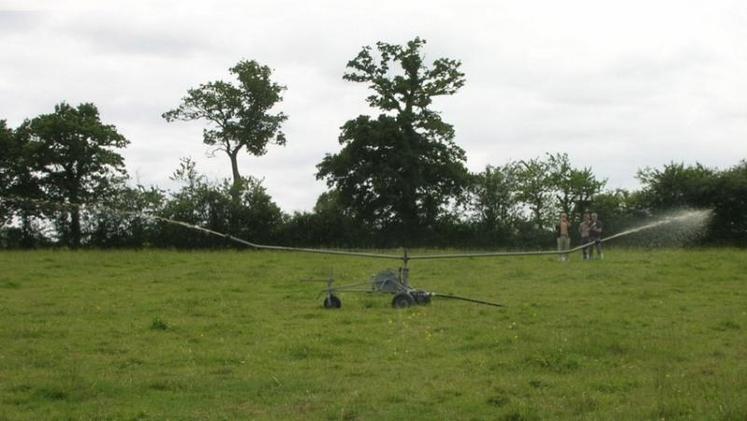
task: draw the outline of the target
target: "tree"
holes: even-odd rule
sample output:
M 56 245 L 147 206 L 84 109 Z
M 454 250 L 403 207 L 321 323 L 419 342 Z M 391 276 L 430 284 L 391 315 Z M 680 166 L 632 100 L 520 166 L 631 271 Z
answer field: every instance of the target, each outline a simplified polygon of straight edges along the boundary
M 426 41 L 416 38 L 403 46 L 379 42 L 376 46 L 377 54 L 367 45 L 347 65 L 348 71 L 342 76 L 345 80 L 367 84 L 373 93 L 366 99 L 369 105 L 383 112 L 377 117 L 360 116 L 344 124 L 339 140 L 344 149 L 334 155 L 327 155 L 318 166 L 317 179 L 326 179 L 328 186 L 338 191 L 340 201 L 359 219 L 373 227 L 397 229 L 407 240 L 417 228 L 430 227 L 442 212 L 443 206 L 460 193 L 467 184 L 464 151 L 453 142 L 454 129 L 429 107 L 435 97 L 454 94 L 465 83 L 464 74 L 459 71 L 460 62 L 445 58 L 436 59 L 430 66 L 426 65 L 420 51 Z
M 200 226 L 220 232 L 228 232 L 230 201 L 219 192 L 217 187 L 197 171 L 196 164 L 191 158 L 181 158 L 179 166 L 170 178 L 183 184 L 179 190 L 172 193 L 159 213 L 160 216 Z M 159 227 L 160 236 L 155 241 L 160 246 L 173 246 L 191 248 L 207 247 L 222 244 L 218 238 L 172 224 L 160 222 Z
M 322 246 L 336 248 L 371 247 L 376 246 L 371 241 L 372 234 L 368 232 L 349 215 L 346 208 L 340 205 L 338 197 L 339 193 L 333 189 L 322 193 L 318 198 L 312 212 L 295 212 L 287 218 L 282 228 L 282 236 L 284 243 L 314 247 Z
M 8 127 L 6 121 L 0 121 L 0 196 L 6 196 L 8 205 L 0 206 L 0 226 L 16 216 L 20 221 L 20 227 L 16 230 L 17 244 L 23 248 L 31 248 L 38 244 L 41 239 L 39 225 L 37 220 L 42 213 L 39 207 L 31 201 L 42 198 L 42 190 L 40 184 L 39 176 L 36 172 L 33 154 L 34 147 L 28 127 L 30 122 L 25 121 L 20 127 L 14 130 Z
M 91 103 L 83 103 L 76 108 L 64 103 L 55 106 L 54 113 L 41 115 L 31 120 L 23 129 L 28 131 L 32 145 L 34 169 L 40 173 L 40 183 L 49 198 L 70 203 L 69 212 L 63 212 L 59 219 L 62 224 L 63 238 L 71 248 L 77 248 L 81 242 L 80 209 L 78 205 L 97 201 L 108 196 L 114 186 L 119 184 L 120 178 L 125 176 L 124 160 L 115 149 L 124 147 L 129 143 L 125 137 L 119 133 L 113 125 L 108 125 L 101 122 L 97 107 Z
M 172 180 L 183 183 L 182 188 L 172 194 L 159 213 L 162 216 L 196 225 L 256 242 L 266 242 L 272 240 L 284 217 L 280 209 L 272 200 L 260 180 L 250 177 L 242 177 L 238 194 L 238 201 L 234 198 L 236 191 L 232 184 L 227 179 L 220 182 L 211 181 L 197 171 L 195 163 L 189 158 L 182 158 L 179 167 L 172 176 Z M 231 242 L 170 224 L 160 224 L 161 236 L 158 240 L 159 245 L 164 245 L 194 248 L 198 247 L 235 246 Z
M 13 177 L 12 170 L 12 164 L 15 159 L 13 152 L 14 145 L 13 138 L 13 130 L 7 126 L 6 120 L 0 120 L 0 201 L 5 201 L 4 197 L 7 193 L 7 189 Z M 0 228 L 6 223 L 10 217 L 10 203 L 0 205 Z
M 268 111 L 282 99 L 281 92 L 287 88 L 270 81 L 271 69 L 254 61 L 242 60 L 228 70 L 238 79 L 238 84 L 222 81 L 209 82 L 189 90 L 178 107 L 163 114 L 163 118 L 170 122 L 177 120 L 187 121 L 198 120 L 207 120 L 209 127 L 203 130 L 203 143 L 216 147 L 214 151 L 223 151 L 231 161 L 234 193 L 233 198 L 238 201 L 241 187 L 241 177 L 238 166 L 238 155 L 243 149 L 251 155 L 260 156 L 266 153 L 268 144 L 284 145 L 286 141 L 284 133 L 280 129 L 287 116 L 281 112 L 273 114 Z
M 709 197 L 710 183 L 716 176 L 716 172 L 699 164 L 685 166 L 683 163 L 677 163 L 673 162 L 664 166 L 662 170 L 647 168 L 638 171 L 637 177 L 643 185 L 642 192 L 645 203 L 652 209 L 660 210 L 681 207 L 689 207 L 708 206 L 711 201 Z
M 729 243 L 743 247 L 747 246 L 747 161 L 743 160 L 736 166 L 720 173 L 713 182 L 711 190 L 714 216 L 712 227 L 713 241 Z
M 604 223 L 604 228 L 607 233 L 618 232 L 642 223 L 651 214 L 641 207 L 640 201 L 642 194 L 638 191 L 633 192 L 623 189 L 615 189 L 615 190 L 599 193 L 594 196 L 593 207 L 593 211 L 599 214 Z
M 553 188 L 550 172 L 551 169 L 549 163 L 538 158 L 534 158 L 528 161 L 520 161 L 517 166 L 515 173 L 517 180 L 517 198 L 527 206 L 532 216 L 532 220 L 536 228 L 540 230 L 544 229 L 551 217 L 551 213 L 554 209 L 552 192 Z
M 477 220 L 484 230 L 491 232 L 499 231 L 505 234 L 518 216 L 516 164 L 511 162 L 503 166 L 487 166 L 483 172 L 474 175 L 472 184 L 470 188 L 471 197 L 471 208 L 476 214 Z
M 88 232 L 87 245 L 98 248 L 140 248 L 149 245 L 158 234 L 157 230 L 158 224 L 149 218 L 143 218 L 140 214 L 159 214 L 165 202 L 165 196 L 163 191 L 153 186 L 147 188 L 141 185 L 130 187 L 123 182 L 108 195 L 106 208 L 94 208 L 85 214 L 82 219 L 83 230 Z M 122 212 L 111 212 L 112 208 Z
M 284 215 L 262 184 L 262 180 L 252 177 L 242 177 L 239 203 L 231 201 L 231 216 L 237 223 L 236 235 L 253 241 L 265 243 L 274 241 L 277 232 L 284 221 Z M 227 194 L 231 189 L 225 184 L 222 190 Z
M 707 168 L 700 164 L 688 165 L 681 163 L 666 164 L 662 170 L 647 168 L 638 172 L 638 177 L 642 183 L 642 203 L 650 212 L 680 208 L 693 208 L 710 209 L 714 212 L 710 227 L 710 242 L 726 243 L 744 246 L 747 242 L 747 162 L 743 161 L 734 167 L 722 172 Z
M 548 154 L 547 159 L 550 172 L 550 181 L 555 191 L 555 197 L 560 208 L 564 212 L 572 219 L 577 215 L 581 214 L 591 206 L 593 197 L 600 192 L 606 183 L 605 181 L 597 180 L 590 168 L 579 169 L 573 168 L 566 153 L 552 155 Z

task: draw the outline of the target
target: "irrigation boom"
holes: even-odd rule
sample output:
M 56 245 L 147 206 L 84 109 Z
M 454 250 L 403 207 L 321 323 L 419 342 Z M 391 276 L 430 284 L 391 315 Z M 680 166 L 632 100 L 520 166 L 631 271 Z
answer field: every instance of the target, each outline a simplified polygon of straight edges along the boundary
M 176 225 L 226 239 L 251 248 L 269 250 L 395 260 L 400 260 L 402 265 L 397 272 L 386 270 L 375 275 L 369 283 L 335 287 L 332 276 L 327 280 L 326 297 L 323 304 L 325 308 L 340 308 L 342 302 L 337 295 L 340 292 L 354 292 L 387 293 L 395 295 L 391 304 L 396 308 L 404 308 L 416 304 L 428 304 L 433 296 L 501 307 L 502 305 L 475 299 L 437 293 L 413 288 L 409 283 L 409 260 L 422 260 L 527 256 L 560 255 L 572 253 L 593 245 L 597 242 L 604 242 L 627 235 L 696 216 L 704 216 L 709 211 L 693 211 L 682 215 L 667 218 L 631 229 L 594 241 L 583 244 L 568 250 L 515 251 L 511 252 L 485 252 L 442 254 L 409 255 L 407 249 L 403 249 L 402 255 L 374 253 L 340 250 L 307 248 L 260 244 L 196 225 L 148 213 L 119 210 L 98 204 L 88 205 L 69 203 L 59 203 L 41 200 L 15 197 L 0 197 L 0 199 L 16 202 L 31 203 L 42 206 L 50 206 L 61 209 L 89 207 L 96 210 L 116 215 L 148 219 Z

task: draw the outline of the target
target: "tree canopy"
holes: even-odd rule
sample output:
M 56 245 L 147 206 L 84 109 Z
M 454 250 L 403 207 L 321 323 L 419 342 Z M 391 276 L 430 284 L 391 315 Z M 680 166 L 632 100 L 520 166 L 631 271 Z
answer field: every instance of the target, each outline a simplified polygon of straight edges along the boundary
M 53 113 L 41 115 L 22 125 L 18 130 L 30 137 L 32 156 L 29 164 L 40 173 L 39 181 L 49 199 L 74 204 L 83 204 L 88 202 L 105 200 L 110 196 L 118 178 L 125 176 L 124 159 L 115 149 L 125 147 L 129 142 L 114 126 L 102 123 L 96 106 L 90 102 L 73 107 L 65 103 L 57 104 Z M 71 247 L 79 247 L 81 238 L 80 213 L 78 206 L 72 206 L 68 215 L 62 214 L 58 220 Z
M 167 120 L 204 120 L 203 141 L 215 151 L 224 151 L 232 161 L 232 179 L 211 180 L 197 172 L 194 162 L 185 158 L 171 179 L 184 185 L 173 191 L 131 184 L 119 151 L 129 143 L 113 125 L 102 123 L 96 105 L 58 103 L 53 112 L 23 121 L 16 129 L 0 118 L 0 248 L 52 245 L 98 247 L 230 247 L 226 239 L 147 217 L 151 215 L 178 220 L 263 243 L 319 247 L 394 247 L 399 246 L 545 248 L 553 246 L 552 225 L 562 211 L 578 221 L 581 211 L 598 212 L 608 233 L 614 233 L 684 208 L 706 209 L 711 217 L 707 237 L 697 237 L 700 242 L 747 246 L 747 160 L 725 171 L 697 164 L 673 163 L 638 171 L 642 189 L 603 191 L 606 181 L 596 177 L 590 167 L 574 168 L 567 153 L 546 154 L 534 158 L 486 166 L 483 172 L 470 174 L 465 167 L 465 151 L 456 144 L 454 128 L 432 107 L 436 97 L 456 94 L 466 81 L 459 61 L 446 58 L 426 62 L 423 52 L 425 41 L 417 37 L 403 45 L 383 43 L 365 47 L 348 63 L 342 79 L 367 85 L 370 94 L 365 99 L 375 112 L 353 118 L 341 125 L 338 153 L 326 155 L 317 166 L 316 178 L 325 180 L 329 189 L 320 195 L 312 212 L 283 213 L 259 179 L 240 175 L 237 160 L 241 151 L 258 156 L 266 153 L 269 144 L 286 144 L 281 125 L 288 119 L 282 112 L 271 112 L 286 88 L 271 81 L 272 70 L 253 61 L 241 61 L 229 70 L 236 82 L 213 81 L 189 90 L 178 107 L 161 115 Z M 668 237 L 679 242 L 679 232 Z M 689 231 L 699 234 L 701 224 Z M 578 241 L 577 229 L 570 233 Z
M 539 158 L 531 158 L 533 159 L 518 161 L 515 172 L 517 180 L 517 198 L 526 204 L 532 216 L 532 220 L 537 228 L 542 229 L 555 217 L 551 214 L 554 212 L 552 191 L 554 186 L 551 177 L 550 163 Z
M 519 216 L 520 211 L 518 204 L 517 193 L 518 181 L 516 173 L 517 169 L 517 163 L 510 162 L 502 166 L 487 166 L 483 172 L 473 175 L 470 187 L 470 209 L 475 215 L 477 221 L 487 232 L 496 232 L 505 236 L 509 229 Z
M 2 201 L 2 196 L 7 194 L 9 185 L 12 179 L 11 166 L 13 159 L 13 155 L 11 151 L 14 145 L 13 142 L 13 130 L 7 126 L 6 120 L 0 120 L 0 201 Z M 10 209 L 8 205 L 0 206 L 0 226 L 10 218 Z
M 40 181 L 34 154 L 36 148 L 28 128 L 30 122 L 26 121 L 18 129 L 14 130 L 7 126 L 6 121 L 0 121 L 0 196 L 21 197 L 31 199 L 39 199 L 43 197 L 43 191 Z M 5 205 L 0 207 L 0 222 L 8 221 L 15 217 L 20 218 L 19 244 L 26 249 L 34 246 L 36 233 L 35 220 L 42 214 L 39 208 L 28 203 L 10 201 Z
M 338 141 L 344 147 L 339 153 L 326 156 L 318 166 L 317 178 L 326 180 L 329 186 L 339 191 L 339 201 L 361 220 L 375 227 L 398 229 L 406 238 L 409 230 L 432 225 L 442 213 L 444 205 L 457 196 L 467 184 L 466 158 L 463 150 L 455 144 L 453 127 L 442 120 L 440 114 L 430 108 L 434 97 L 455 94 L 465 81 L 459 61 L 441 58 L 427 65 L 420 50 L 425 44 L 424 40 L 416 38 L 403 46 L 380 42 L 376 44 L 376 50 L 366 45 L 347 65 L 348 70 L 342 77 L 346 80 L 366 84 L 374 92 L 366 99 L 370 106 L 383 112 L 377 117 L 360 116 L 344 124 Z
M 686 166 L 684 163 L 672 163 L 665 165 L 662 169 L 646 168 L 638 171 L 637 177 L 643 185 L 643 191 L 644 199 L 649 206 L 658 209 L 691 206 L 698 206 L 707 205 L 709 201 L 707 195 L 709 188 L 708 181 L 714 176 L 715 171 L 700 164 Z
M 270 78 L 273 70 L 252 60 L 242 60 L 228 70 L 237 79 L 237 83 L 218 81 L 209 82 L 188 90 L 181 103 L 177 108 L 162 114 L 163 118 L 170 122 L 177 120 L 187 121 L 198 120 L 207 120 L 208 128 L 203 129 L 203 142 L 207 145 L 215 147 L 212 151 L 222 151 L 229 157 L 232 168 L 233 186 L 236 191 L 236 199 L 242 181 L 238 166 L 238 154 L 243 150 L 252 155 L 259 156 L 266 154 L 268 144 L 284 145 L 286 141 L 285 136 L 281 129 L 282 123 L 288 119 L 283 112 L 273 113 L 269 112 L 282 98 L 281 94 L 286 88 L 274 82 Z
M 588 209 L 592 203 L 592 199 L 596 194 L 600 193 L 606 182 L 597 179 L 590 168 L 577 169 L 573 167 L 567 153 L 547 154 L 547 161 L 550 173 L 550 182 L 554 188 L 555 192 L 555 197 L 562 212 L 564 212 L 573 219 Z

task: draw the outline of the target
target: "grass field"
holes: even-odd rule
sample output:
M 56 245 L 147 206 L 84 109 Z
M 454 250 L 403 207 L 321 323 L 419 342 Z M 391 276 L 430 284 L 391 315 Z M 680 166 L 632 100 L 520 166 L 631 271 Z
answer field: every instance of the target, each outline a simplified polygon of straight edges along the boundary
M 437 299 L 429 306 L 394 311 L 390 296 L 346 294 L 341 310 L 324 310 L 317 294 L 324 284 L 304 279 L 324 279 L 331 268 L 341 283 L 368 279 L 375 272 L 397 262 L 271 252 L 182 252 L 160 251 L 97 252 L 0 252 L 0 419 L 511 419 L 747 419 L 747 250 L 681 250 L 635 251 L 610 249 L 604 261 L 562 263 L 551 257 L 499 258 L 411 263 L 413 283 L 419 287 L 505 303 L 504 309 Z

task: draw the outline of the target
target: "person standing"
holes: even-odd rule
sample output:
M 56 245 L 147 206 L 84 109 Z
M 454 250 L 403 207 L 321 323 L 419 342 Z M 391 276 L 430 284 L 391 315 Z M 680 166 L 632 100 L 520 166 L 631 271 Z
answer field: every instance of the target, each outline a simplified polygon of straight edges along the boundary
M 569 235 L 571 227 L 568 217 L 566 213 L 561 213 L 559 222 L 556 226 L 556 231 L 557 243 L 558 251 L 564 251 L 570 249 L 570 237 Z M 563 253 L 559 255 L 561 261 L 568 261 L 568 253 Z
M 594 242 L 594 247 L 596 250 L 598 260 L 603 258 L 602 245 L 601 241 L 602 237 L 603 225 L 596 212 L 591 214 L 590 240 Z M 589 258 L 591 258 L 593 253 L 590 248 Z
M 579 226 L 579 230 L 581 245 L 588 245 L 582 248 L 583 258 L 585 260 L 591 259 L 591 246 L 586 244 L 588 244 L 591 242 L 590 237 L 591 221 L 591 217 L 590 213 L 586 212 L 583 216 L 583 220 Z

